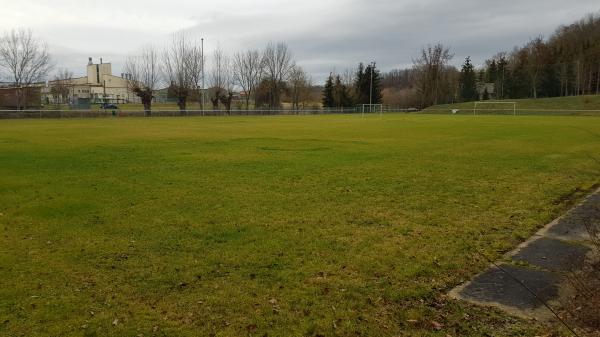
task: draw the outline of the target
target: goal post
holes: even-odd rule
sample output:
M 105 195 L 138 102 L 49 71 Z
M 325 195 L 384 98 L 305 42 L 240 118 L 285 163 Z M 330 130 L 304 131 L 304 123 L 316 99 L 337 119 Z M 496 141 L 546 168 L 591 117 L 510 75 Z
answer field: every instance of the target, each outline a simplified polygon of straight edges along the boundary
M 362 104 L 362 115 L 364 116 L 365 113 L 371 113 L 375 112 L 381 114 L 383 113 L 383 105 L 381 104 Z
M 480 115 L 483 111 L 484 112 L 492 114 L 509 114 L 516 115 L 516 108 L 517 102 L 497 101 L 478 101 L 474 102 L 473 115 L 477 115 L 479 110 Z

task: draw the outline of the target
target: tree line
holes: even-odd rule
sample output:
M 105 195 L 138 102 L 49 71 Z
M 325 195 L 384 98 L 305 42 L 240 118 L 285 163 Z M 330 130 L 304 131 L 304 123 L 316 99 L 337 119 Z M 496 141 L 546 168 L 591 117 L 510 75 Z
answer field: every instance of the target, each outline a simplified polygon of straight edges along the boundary
M 530 40 L 524 46 L 516 48 L 510 53 L 502 52 L 487 60 L 484 67 L 480 71 L 479 77 L 486 82 L 495 83 L 499 98 L 532 98 L 600 94 L 600 15 L 590 14 L 584 18 L 572 24 L 559 27 L 548 39 L 537 37 Z
M 330 108 L 351 107 L 356 105 L 369 104 L 382 104 L 381 83 L 381 74 L 374 62 L 369 64 L 365 67 L 363 63 L 359 63 L 355 73 L 348 71 L 343 75 L 331 73 L 326 80 L 323 90 L 323 107 Z
M 213 108 L 231 110 L 235 87 L 241 89 L 246 109 L 250 109 L 251 102 L 258 108 L 279 109 L 284 95 L 290 100 L 294 108 L 304 107 L 311 93 L 311 78 L 302 67 L 296 64 L 292 52 L 285 42 L 269 43 L 263 50 L 253 49 L 237 52 L 230 56 L 218 47 L 208 59 L 204 54 L 200 41 L 183 33 L 173 34 L 172 40 L 163 47 L 147 46 L 126 58 L 124 69 L 129 90 L 139 98 L 147 115 L 151 113 L 152 103 L 157 91 L 167 85 L 167 95 L 175 99 L 180 110 L 185 112 L 190 102 L 199 102 L 202 107 L 210 102 Z M 34 36 L 31 30 L 20 29 L 6 32 L 0 37 L 0 67 L 3 76 L 17 92 L 17 109 L 21 109 L 28 87 L 46 80 L 53 67 L 47 44 Z M 58 97 L 68 96 L 73 73 L 64 69 L 58 69 L 52 81 L 51 92 Z M 211 67 L 206 67 L 207 59 L 211 61 Z
M 560 27 L 547 39 L 537 37 L 509 52 L 500 52 L 488 59 L 482 67 L 476 68 L 468 56 L 464 61 L 460 70 L 450 64 L 454 56 L 449 47 L 440 43 L 423 47 L 410 68 L 393 70 L 386 73 L 379 72 L 374 62 L 367 65 L 360 63 L 354 71 L 346 70 L 343 74 L 330 73 L 322 89 L 322 105 L 327 108 L 346 107 L 369 103 L 421 108 L 437 104 L 490 98 L 492 94 L 481 83 L 493 83 L 495 99 L 529 98 L 600 94 L 600 17 L 593 13 L 574 23 Z M 212 108 L 230 111 L 235 89 L 240 89 L 246 110 L 252 107 L 274 109 L 281 108 L 284 96 L 296 110 L 313 100 L 314 87 L 310 77 L 303 68 L 297 65 L 290 49 L 284 42 L 270 43 L 262 49 L 250 49 L 229 55 L 219 48 L 212 53 L 210 70 L 205 72 L 207 58 L 197 40 L 183 33 L 174 34 L 169 44 L 161 47 L 147 46 L 127 58 L 125 68 L 130 91 L 139 97 L 147 114 L 150 114 L 152 102 L 157 90 L 163 86 L 168 86 L 168 96 L 174 99 L 181 111 L 185 111 L 189 103 L 212 104 Z M 47 46 L 28 30 L 13 30 L 0 37 L 0 67 L 4 76 L 15 88 L 24 88 L 44 80 L 53 68 Z M 51 90 L 57 96 L 68 95 L 69 79 L 73 77 L 71 72 L 59 69 L 55 76 Z M 24 94 L 18 90 L 17 100 L 19 108 Z
M 439 43 L 421 48 L 418 57 L 414 58 L 412 67 L 404 69 L 395 69 L 383 74 L 381 82 L 382 90 L 381 94 L 383 103 L 401 108 L 423 108 L 432 105 L 453 102 L 458 93 L 459 79 L 459 71 L 449 63 L 454 56 L 449 47 Z
M 291 51 L 285 42 L 269 43 L 263 50 L 253 49 L 237 52 L 230 56 L 218 47 L 212 54 L 212 66 L 205 72 L 206 58 L 198 41 L 182 33 L 174 35 L 171 42 L 161 50 L 154 46 L 145 47 L 137 54 L 127 58 L 125 70 L 129 75 L 130 90 L 140 97 L 146 113 L 150 115 L 152 100 L 155 92 L 164 81 L 168 86 L 168 96 L 175 98 L 179 109 L 184 112 L 190 102 L 196 102 L 204 106 L 209 100 L 215 110 L 222 109 L 231 111 L 235 87 L 241 89 L 246 109 L 250 109 L 252 101 L 255 107 L 274 109 L 281 108 L 282 96 L 287 95 L 291 100 L 293 107 L 298 108 L 307 101 L 311 80 L 303 68 L 296 64 Z M 208 90 L 202 90 L 207 84 Z
M 490 98 L 493 94 L 487 91 L 487 86 L 477 86 L 482 83 L 493 83 L 495 99 L 512 99 L 600 94 L 600 17 L 595 14 L 590 14 L 573 24 L 561 26 L 547 39 L 540 37 L 533 38 L 521 47 L 516 47 L 510 52 L 499 52 L 487 60 L 482 67 L 476 68 L 469 57 L 465 58 L 460 70 L 449 64 L 453 57 L 449 47 L 439 44 L 422 48 L 420 55 L 414 60 L 411 68 L 393 70 L 384 74 L 382 80 L 382 92 L 384 103 L 404 107 L 413 107 L 422 108 L 437 104 Z

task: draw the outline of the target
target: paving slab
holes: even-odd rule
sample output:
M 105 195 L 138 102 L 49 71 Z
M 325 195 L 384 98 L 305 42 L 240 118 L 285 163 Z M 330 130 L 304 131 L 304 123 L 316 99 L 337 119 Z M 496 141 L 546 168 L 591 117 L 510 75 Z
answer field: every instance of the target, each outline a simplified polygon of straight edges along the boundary
M 506 255 L 503 261 L 495 263 L 472 280 L 457 287 L 448 294 L 452 297 L 481 305 L 498 307 L 513 315 L 544 320 L 552 318 L 552 314 L 543 304 L 555 305 L 560 295 L 561 286 L 567 273 L 581 269 L 591 249 L 587 226 L 592 225 L 600 226 L 600 188 L 564 215 L 548 224 L 528 240 Z
M 536 310 L 543 306 L 543 303 L 530 292 L 526 289 L 528 288 L 534 292 L 538 297 L 545 301 L 549 301 L 558 296 L 560 277 L 553 273 L 545 271 L 511 265 L 512 264 L 500 264 L 499 267 L 494 266 L 476 277 L 463 288 L 461 289 L 460 294 L 462 298 L 491 305 L 508 306 L 523 312 Z M 518 281 L 522 282 L 527 288 L 523 287 Z
M 541 234 L 565 240 L 584 241 L 588 239 L 586 224 L 592 221 L 600 219 L 600 193 L 597 192 L 585 199 L 582 203 L 571 210 L 563 216 L 557 219 L 543 230 Z
M 587 253 L 591 250 L 589 247 L 579 243 L 565 241 L 547 237 L 539 237 L 530 242 L 526 245 L 522 247 L 512 255 L 512 261 L 521 262 L 550 271 L 562 273 L 569 272 L 581 269 L 585 261 Z

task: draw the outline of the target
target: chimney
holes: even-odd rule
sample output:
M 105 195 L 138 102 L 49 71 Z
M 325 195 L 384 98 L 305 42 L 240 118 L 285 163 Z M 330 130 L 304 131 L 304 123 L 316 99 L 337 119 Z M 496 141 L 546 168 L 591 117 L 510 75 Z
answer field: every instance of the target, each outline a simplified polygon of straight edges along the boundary
M 92 65 L 93 64 L 92 59 L 92 57 L 89 57 L 88 65 Z
M 104 63 L 102 62 L 102 58 L 100 58 L 100 64 Z

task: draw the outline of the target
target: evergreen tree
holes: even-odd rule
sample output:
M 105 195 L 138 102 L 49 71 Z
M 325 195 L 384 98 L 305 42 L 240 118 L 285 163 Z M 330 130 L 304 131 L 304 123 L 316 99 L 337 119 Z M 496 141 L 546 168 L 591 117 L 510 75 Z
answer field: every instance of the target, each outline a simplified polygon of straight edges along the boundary
M 353 103 L 347 87 L 343 84 L 339 75 L 337 75 L 335 79 L 334 90 L 333 88 L 334 96 L 334 103 L 335 107 L 349 107 L 353 105 Z
M 463 101 L 473 101 L 478 99 L 478 95 L 476 87 L 476 76 L 473 64 L 472 66 L 470 57 L 467 57 L 464 62 L 461 69 L 459 81 L 460 89 L 460 99 Z
M 539 97 L 556 97 L 561 95 L 561 84 L 559 70 L 560 65 L 544 65 L 541 71 L 541 79 L 540 88 L 538 94 Z
M 482 99 L 485 101 L 489 100 L 490 96 L 487 89 L 487 85 L 486 87 L 485 85 Z
M 330 74 L 326 81 L 323 92 L 323 107 L 328 108 L 334 107 L 335 106 L 334 95 L 334 91 L 333 76 L 330 72 Z
M 380 71 L 376 67 L 375 63 L 371 64 L 365 70 L 365 74 L 367 78 L 367 84 L 368 82 L 367 91 L 367 100 L 364 104 L 368 104 L 370 100 L 372 104 L 382 104 L 382 96 L 381 75 Z
M 349 88 L 342 84 L 343 88 L 340 104 L 343 107 L 350 107 L 354 106 L 354 100 Z
M 498 69 L 497 65 L 496 60 L 492 59 L 491 62 L 489 62 L 487 70 L 487 74 L 486 79 L 488 83 L 496 83 L 497 81 L 498 76 L 497 75 Z
M 381 74 L 374 64 L 370 64 L 365 68 L 362 62 L 360 63 L 356 74 L 355 84 L 356 96 L 356 104 L 381 104 L 382 100 L 382 87 L 381 82 L 382 78 Z
M 358 67 L 355 77 L 355 95 L 357 104 L 367 104 L 369 99 L 368 95 L 369 87 L 369 82 L 368 82 L 363 63 L 361 62 Z

